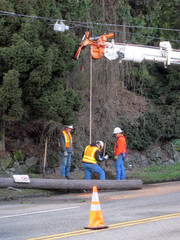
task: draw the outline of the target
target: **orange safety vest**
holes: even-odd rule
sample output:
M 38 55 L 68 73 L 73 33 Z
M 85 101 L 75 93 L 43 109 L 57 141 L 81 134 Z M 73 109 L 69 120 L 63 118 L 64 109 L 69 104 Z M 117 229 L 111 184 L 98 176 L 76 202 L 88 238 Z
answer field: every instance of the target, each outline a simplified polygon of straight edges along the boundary
M 126 141 L 125 137 L 121 134 L 115 143 L 114 148 L 114 154 L 115 156 L 121 154 L 121 153 L 125 153 L 127 155 Z
M 65 148 L 69 148 L 70 146 L 70 140 L 71 142 L 71 146 L 72 144 L 72 137 L 70 131 L 67 135 L 67 133 L 66 131 L 63 131 L 59 133 L 59 136 L 62 132 L 64 134 L 65 142 Z M 59 147 L 61 147 L 60 140 L 59 142 Z M 69 134 L 69 137 L 68 135 Z
M 99 151 L 99 148 L 95 146 L 92 146 L 88 145 L 85 149 L 82 161 L 83 162 L 95 164 L 97 164 L 97 162 L 95 158 L 95 154 L 98 149 Z

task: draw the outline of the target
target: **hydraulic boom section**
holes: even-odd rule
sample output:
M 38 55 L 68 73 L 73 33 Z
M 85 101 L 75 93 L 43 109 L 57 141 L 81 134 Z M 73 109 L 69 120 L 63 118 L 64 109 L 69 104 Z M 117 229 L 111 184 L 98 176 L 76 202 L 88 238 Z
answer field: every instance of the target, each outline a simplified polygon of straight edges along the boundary
M 180 65 L 180 50 L 178 50 L 172 49 L 170 42 L 166 41 L 160 42 L 160 46 L 158 47 L 140 45 L 120 43 L 115 43 L 114 39 L 113 38 L 111 42 L 106 42 L 108 37 L 109 39 L 115 35 L 113 33 L 107 34 L 97 37 L 92 38 L 94 37 L 89 38 L 89 32 L 86 32 L 83 38 L 79 48 L 75 56 L 75 58 L 77 61 L 81 50 L 84 46 L 90 45 L 90 52 L 93 59 L 98 59 L 104 57 L 105 57 L 111 61 L 118 59 L 119 59 L 120 64 L 122 61 L 130 61 L 140 63 L 144 61 L 148 61 L 164 63 L 165 68 L 166 67 L 172 64 L 176 65 Z

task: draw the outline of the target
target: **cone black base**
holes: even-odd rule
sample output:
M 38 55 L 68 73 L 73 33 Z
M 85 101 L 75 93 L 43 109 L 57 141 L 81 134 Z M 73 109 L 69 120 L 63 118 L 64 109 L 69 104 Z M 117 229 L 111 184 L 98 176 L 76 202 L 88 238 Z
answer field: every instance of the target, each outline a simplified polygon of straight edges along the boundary
M 107 228 L 110 226 L 106 226 L 96 227 L 87 227 L 89 226 L 83 228 L 87 229 L 96 230 Z

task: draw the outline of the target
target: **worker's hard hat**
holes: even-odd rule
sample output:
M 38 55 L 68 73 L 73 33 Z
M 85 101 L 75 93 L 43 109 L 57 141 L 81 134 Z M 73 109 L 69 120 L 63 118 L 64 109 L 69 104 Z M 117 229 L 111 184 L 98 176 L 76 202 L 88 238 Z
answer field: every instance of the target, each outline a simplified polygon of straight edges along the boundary
M 122 133 L 123 131 L 122 132 L 121 128 L 117 127 L 114 129 L 113 135 L 114 134 Z
M 103 142 L 99 140 L 100 141 L 96 141 L 96 144 L 100 145 L 102 149 L 104 145 L 104 143 Z
M 70 125 L 66 126 L 66 128 L 68 128 L 73 129 L 73 125 Z

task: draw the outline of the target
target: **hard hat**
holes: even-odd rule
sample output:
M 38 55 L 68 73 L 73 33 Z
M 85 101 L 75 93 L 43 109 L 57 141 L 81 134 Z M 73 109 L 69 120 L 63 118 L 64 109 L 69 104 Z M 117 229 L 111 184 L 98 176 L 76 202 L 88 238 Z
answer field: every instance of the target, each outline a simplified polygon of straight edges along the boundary
M 70 125 L 66 126 L 66 128 L 68 128 L 73 129 L 73 125 Z
M 96 141 L 96 144 L 100 145 L 102 149 L 104 145 L 104 143 L 103 142 L 99 140 L 100 141 Z
M 114 129 L 113 135 L 114 134 L 122 133 L 123 131 L 122 132 L 121 128 L 117 127 Z

